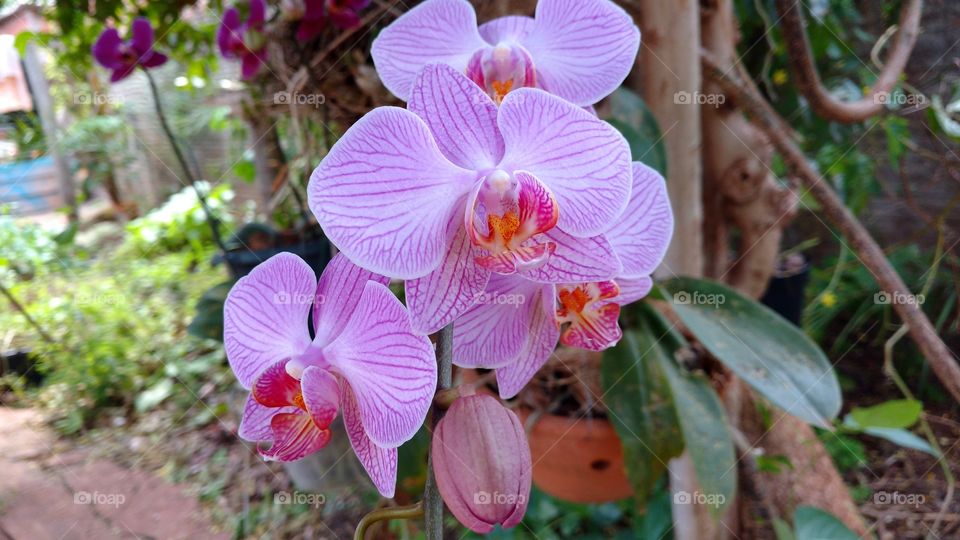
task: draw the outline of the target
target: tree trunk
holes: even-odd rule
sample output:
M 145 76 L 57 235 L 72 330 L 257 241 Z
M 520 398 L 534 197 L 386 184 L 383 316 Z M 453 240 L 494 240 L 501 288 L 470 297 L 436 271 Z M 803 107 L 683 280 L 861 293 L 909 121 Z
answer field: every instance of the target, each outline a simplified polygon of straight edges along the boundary
M 634 85 L 641 93 L 661 128 L 667 156 L 667 186 L 675 218 L 674 238 L 683 239 L 672 243 L 659 273 L 666 275 L 702 276 L 704 268 L 703 245 L 703 218 L 701 172 L 701 128 L 700 109 L 691 99 L 701 90 L 701 71 L 697 64 L 700 50 L 699 5 L 695 0 L 677 0 L 669 3 L 659 0 L 639 0 L 635 3 L 640 12 L 634 14 L 642 33 L 639 79 Z M 720 524 L 711 517 L 707 506 L 675 503 L 673 507 L 674 532 L 677 540 L 718 538 Z M 669 463 L 671 490 L 675 493 L 682 491 L 693 493 L 698 490 L 692 463 L 687 453 Z
M 762 295 L 776 266 L 783 230 L 796 212 L 797 197 L 779 182 L 770 169 L 772 150 L 770 142 L 724 95 L 714 83 L 705 85 L 703 116 L 705 216 L 707 275 L 722 280 L 755 299 Z M 765 483 L 762 490 L 771 500 L 766 501 L 780 516 L 790 520 L 797 505 L 813 505 L 832 512 L 854 531 L 865 534 L 866 528 L 844 482 L 811 427 L 795 417 L 782 412 L 768 430 L 763 430 L 749 389 L 731 374 L 719 390 L 734 428 L 744 432 L 750 448 L 763 448 L 766 455 L 784 455 L 790 460 L 792 468 L 780 474 L 761 474 L 755 480 Z M 702 32 L 703 47 L 726 69 L 734 73 L 737 68 L 736 43 L 739 37 L 732 0 L 703 1 Z M 728 264 L 729 226 L 736 227 L 740 233 L 734 263 Z

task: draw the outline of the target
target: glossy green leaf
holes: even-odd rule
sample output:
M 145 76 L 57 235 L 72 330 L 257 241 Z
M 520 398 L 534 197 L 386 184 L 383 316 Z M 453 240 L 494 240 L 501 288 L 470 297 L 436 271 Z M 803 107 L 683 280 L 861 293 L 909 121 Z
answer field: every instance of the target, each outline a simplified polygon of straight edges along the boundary
M 608 99 L 609 109 L 608 121 L 624 135 L 630 145 L 633 160 L 642 162 L 653 168 L 666 177 L 667 159 L 662 133 L 656 119 L 641 97 L 628 89 L 622 87 L 614 91 Z
M 874 406 L 862 408 L 856 407 L 851 410 L 850 415 L 857 424 L 865 428 L 909 428 L 917 422 L 922 412 L 922 403 L 915 400 L 902 399 L 888 401 Z
M 768 308 L 723 285 L 709 281 L 690 278 L 677 278 L 663 284 L 678 316 L 705 348 L 771 402 L 786 411 L 812 424 L 829 429 L 831 419 L 835 418 L 841 408 L 841 393 L 836 375 L 828 359 L 815 343 L 796 327 Z
M 873 427 L 865 427 L 859 424 L 849 413 L 844 419 L 843 428 L 875 437 L 881 438 L 905 448 L 924 452 L 938 458 L 942 457 L 940 453 L 926 440 L 905 429 L 897 428 Z
M 859 540 L 859 536 L 846 527 L 841 521 L 831 514 L 821 509 L 808 506 L 801 506 L 796 509 L 794 517 L 795 540 Z
M 638 320 L 638 329 L 627 330 L 617 346 L 604 352 L 601 368 L 601 376 L 604 393 L 603 400 L 610 413 L 610 418 L 622 443 L 628 478 L 634 490 L 637 503 L 642 507 L 666 470 L 669 459 L 677 456 L 683 451 L 683 441 L 669 386 L 662 371 L 660 357 L 670 361 L 670 353 L 645 319 Z
M 703 375 L 682 371 L 671 358 L 657 357 L 671 389 L 687 452 L 693 462 L 699 486 L 702 491 L 698 504 L 707 504 L 714 513 L 719 515 L 727 505 L 733 501 L 736 492 L 737 470 L 734 446 L 721 401 L 709 382 Z

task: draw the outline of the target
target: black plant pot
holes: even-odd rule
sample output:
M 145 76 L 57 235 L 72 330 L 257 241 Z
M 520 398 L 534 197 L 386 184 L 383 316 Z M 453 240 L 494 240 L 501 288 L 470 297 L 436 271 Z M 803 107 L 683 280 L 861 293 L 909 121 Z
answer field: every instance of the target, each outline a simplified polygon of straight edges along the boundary
M 23 377 L 28 386 L 38 386 L 43 380 L 43 374 L 38 371 L 36 359 L 29 350 L 12 350 L 0 352 L 0 375 L 6 375 L 11 374 Z
M 761 302 L 794 324 L 800 327 L 805 301 L 805 289 L 810 279 L 810 266 L 805 256 L 798 254 L 781 261 L 761 300 Z
M 281 252 L 289 252 L 299 256 L 306 261 L 315 272 L 319 275 L 329 262 L 331 250 L 329 242 L 326 238 L 321 238 L 295 243 L 291 245 L 253 250 L 242 248 L 229 251 L 223 256 L 218 255 L 217 259 L 226 260 L 233 279 L 238 279 L 247 275 L 262 262 Z

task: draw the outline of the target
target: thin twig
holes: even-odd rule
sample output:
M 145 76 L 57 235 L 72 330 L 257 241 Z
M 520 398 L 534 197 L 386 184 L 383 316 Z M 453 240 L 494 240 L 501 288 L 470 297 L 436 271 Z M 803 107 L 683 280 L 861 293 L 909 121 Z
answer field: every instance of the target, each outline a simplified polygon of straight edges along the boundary
M 12 292 L 1 283 L 0 284 L 0 294 L 2 294 L 39 334 L 47 343 L 55 345 L 62 345 L 54 338 L 33 318 L 22 304 L 13 296 Z
M 847 240 L 859 259 L 871 273 L 883 291 L 895 298 L 913 298 L 910 290 L 888 260 L 883 251 L 860 221 L 854 216 L 828 184 L 811 166 L 806 157 L 794 141 L 787 135 L 788 129 L 783 120 L 755 90 L 738 76 L 727 74 L 708 51 L 701 51 L 705 77 L 711 79 L 727 94 L 728 100 L 748 113 L 754 122 L 768 137 L 792 171 L 793 175 L 820 204 L 822 214 Z M 910 334 L 944 386 L 956 400 L 960 402 L 960 367 L 917 302 L 900 301 L 892 303 L 894 310 L 909 327 Z
M 803 0 L 777 0 L 776 4 L 791 71 L 799 91 L 809 102 L 813 110 L 823 118 L 844 123 L 854 123 L 863 121 L 882 112 L 886 101 L 883 97 L 894 89 L 904 70 L 917 39 L 923 4 L 922 0 L 908 0 L 902 7 L 896 37 L 887 61 L 867 95 L 855 102 L 839 102 L 823 84 L 817 69 L 805 27 L 803 12 L 804 4 Z
M 219 230 L 219 222 L 208 205 L 206 198 L 197 185 L 197 180 L 187 162 L 167 120 L 163 110 L 157 86 L 148 69 L 142 69 L 149 83 L 153 98 L 155 107 L 161 126 L 167 137 L 176 157 L 200 203 L 212 232 L 214 241 L 225 254 L 227 250 L 222 240 Z

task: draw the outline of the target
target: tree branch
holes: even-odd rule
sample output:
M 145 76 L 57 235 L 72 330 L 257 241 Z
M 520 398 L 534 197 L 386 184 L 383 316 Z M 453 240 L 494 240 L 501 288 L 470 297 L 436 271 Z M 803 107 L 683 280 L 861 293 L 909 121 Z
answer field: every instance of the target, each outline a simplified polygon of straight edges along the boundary
M 822 213 L 844 236 L 850 243 L 852 248 L 883 290 L 894 298 L 912 298 L 910 290 L 889 262 L 878 244 L 817 172 L 810 165 L 799 147 L 788 137 L 785 122 L 769 106 L 762 97 L 738 76 L 727 74 L 708 51 L 701 51 L 704 76 L 715 82 L 735 104 L 748 113 L 759 128 L 767 135 L 795 176 L 821 206 Z M 892 304 L 897 314 L 909 327 L 911 336 L 944 386 L 956 400 L 960 402 L 960 368 L 925 314 L 916 302 L 896 301 Z
M 813 58 L 813 54 L 805 28 L 802 0 L 777 0 L 776 4 L 792 74 L 799 90 L 810 103 L 813 110 L 823 118 L 844 123 L 854 123 L 863 121 L 882 112 L 886 100 L 882 96 L 891 92 L 902 74 L 916 41 L 922 12 L 923 0 L 907 0 L 902 8 L 898 25 L 899 29 L 886 62 L 876 81 L 866 96 L 855 102 L 843 102 L 836 100 L 823 85 Z

